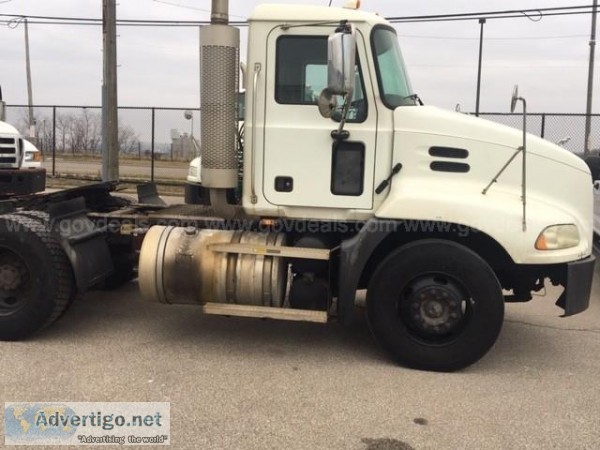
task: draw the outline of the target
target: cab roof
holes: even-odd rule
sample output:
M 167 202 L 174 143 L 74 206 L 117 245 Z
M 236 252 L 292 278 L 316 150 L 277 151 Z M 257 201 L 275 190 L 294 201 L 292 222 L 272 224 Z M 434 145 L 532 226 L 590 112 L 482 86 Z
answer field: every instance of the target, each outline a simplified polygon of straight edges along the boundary
M 342 20 L 347 20 L 353 22 L 369 22 L 373 24 L 382 23 L 388 23 L 384 18 L 374 13 L 361 10 L 310 5 L 261 4 L 256 7 L 250 16 L 249 21 L 273 21 L 281 23 L 298 22 L 318 22 L 329 21 L 336 22 Z

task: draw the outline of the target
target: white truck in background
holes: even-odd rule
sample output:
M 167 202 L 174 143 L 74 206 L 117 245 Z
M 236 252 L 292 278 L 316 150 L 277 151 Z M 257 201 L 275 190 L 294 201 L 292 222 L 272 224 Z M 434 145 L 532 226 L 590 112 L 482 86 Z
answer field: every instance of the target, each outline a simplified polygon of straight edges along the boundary
M 2 98 L 2 92 L 0 87 L 0 196 L 4 197 L 8 196 L 25 195 L 44 191 L 46 183 L 46 170 L 41 167 L 41 152 L 30 142 L 23 138 L 16 128 L 5 121 L 5 105 Z
M 210 205 L 209 193 L 208 189 L 202 186 L 201 173 L 202 160 L 201 155 L 201 146 L 193 135 L 191 137 L 195 149 L 196 155 L 190 162 L 186 179 L 184 195 L 186 204 L 195 204 Z M 237 119 L 237 130 L 235 134 L 235 142 L 237 155 L 239 162 L 239 172 L 238 174 L 239 184 L 236 188 L 228 189 L 227 194 L 228 198 L 231 203 L 235 203 L 241 194 L 243 178 L 242 168 L 244 144 L 245 93 L 242 83 L 242 91 L 238 93 L 238 98 L 236 115 Z M 241 71 L 245 80 L 246 67 L 244 64 L 240 64 Z

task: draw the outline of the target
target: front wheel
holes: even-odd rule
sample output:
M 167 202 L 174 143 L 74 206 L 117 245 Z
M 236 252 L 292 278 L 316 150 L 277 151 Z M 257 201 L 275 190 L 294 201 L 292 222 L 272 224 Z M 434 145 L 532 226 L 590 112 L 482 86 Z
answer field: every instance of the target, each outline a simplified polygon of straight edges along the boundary
M 495 343 L 502 325 L 504 314 L 504 304 L 501 287 L 492 269 L 481 257 L 469 249 L 453 242 L 431 239 L 408 244 L 392 252 L 377 268 L 370 281 L 367 294 L 367 314 L 370 327 L 377 340 L 397 361 L 406 366 L 423 370 L 444 371 L 459 370 L 479 360 Z

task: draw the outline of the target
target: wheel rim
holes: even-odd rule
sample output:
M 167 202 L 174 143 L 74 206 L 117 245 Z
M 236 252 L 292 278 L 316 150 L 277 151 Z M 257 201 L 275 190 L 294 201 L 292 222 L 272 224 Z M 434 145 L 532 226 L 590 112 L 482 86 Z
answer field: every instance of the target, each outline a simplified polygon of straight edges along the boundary
M 436 345 L 449 343 L 455 339 L 465 327 L 471 317 L 473 302 L 472 297 L 462 283 L 446 273 L 430 273 L 413 278 L 401 291 L 398 303 L 398 318 L 413 338 L 425 343 Z
M 19 310 L 27 303 L 30 283 L 30 271 L 23 258 L 13 251 L 6 249 L 0 249 L 0 315 L 4 316 L 13 314 Z

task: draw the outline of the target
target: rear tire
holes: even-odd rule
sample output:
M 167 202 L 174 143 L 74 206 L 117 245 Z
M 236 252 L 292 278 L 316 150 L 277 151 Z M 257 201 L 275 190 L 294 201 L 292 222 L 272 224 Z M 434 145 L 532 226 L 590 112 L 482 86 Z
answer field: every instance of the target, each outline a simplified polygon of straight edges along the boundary
M 469 249 L 450 241 L 432 239 L 408 244 L 392 252 L 377 268 L 370 281 L 367 296 L 367 316 L 372 332 L 381 345 L 401 364 L 413 368 L 436 371 L 452 371 L 464 368 L 480 359 L 494 344 L 500 331 L 504 315 L 504 304 L 501 287 L 493 271 L 481 257 Z
M 66 309 L 75 293 L 74 280 L 71 265 L 58 240 L 48 228 L 48 224 L 41 216 L 35 218 L 24 215 L 0 215 L 0 340 L 17 340 L 26 338 L 55 321 Z

